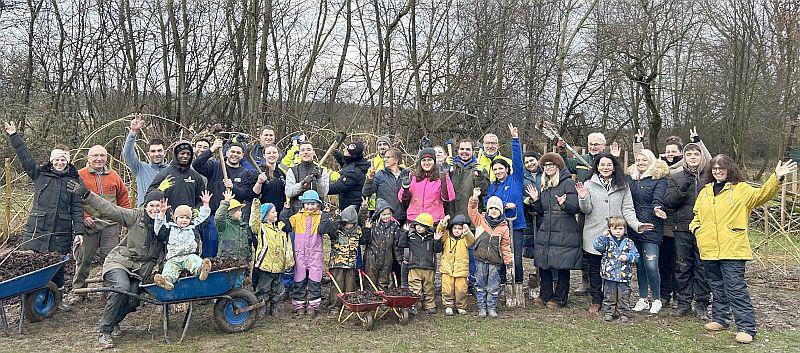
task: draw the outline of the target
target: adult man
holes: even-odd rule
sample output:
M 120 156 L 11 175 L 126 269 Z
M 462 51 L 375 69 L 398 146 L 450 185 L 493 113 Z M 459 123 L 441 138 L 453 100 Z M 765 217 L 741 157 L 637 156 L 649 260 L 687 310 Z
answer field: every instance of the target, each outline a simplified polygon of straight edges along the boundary
M 95 254 L 99 249 L 99 258 L 101 265 L 111 250 L 120 243 L 120 225 L 116 222 L 107 218 L 100 217 L 98 212 L 86 204 L 84 208 L 84 223 L 86 230 L 83 243 L 76 255 L 76 270 L 73 280 L 73 288 L 82 288 L 86 287 L 85 281 L 89 274 Z M 108 152 L 102 145 L 96 145 L 89 148 L 87 155 L 88 165 L 77 172 L 87 189 L 93 192 L 114 205 L 127 209 L 131 208 L 127 187 L 121 177 L 108 166 Z M 62 308 L 67 309 L 81 301 L 86 300 L 86 295 L 74 295 L 64 301 Z
M 299 148 L 300 163 L 292 167 L 286 174 L 286 185 L 285 189 L 286 195 L 290 200 L 292 214 L 302 208 L 302 203 L 299 199 L 300 195 L 307 190 L 316 190 L 321 200 L 328 194 L 330 178 L 330 174 L 329 170 L 322 168 L 314 163 L 315 153 L 313 145 L 308 141 L 299 142 L 298 148 Z
M 194 157 L 193 152 L 193 147 L 189 141 L 181 140 L 173 147 L 174 159 L 172 164 L 155 176 L 148 188 L 148 192 L 156 189 L 163 190 L 164 196 L 169 201 L 169 205 L 173 210 L 180 205 L 190 205 L 199 206 L 201 204 L 200 197 L 202 191 L 206 189 L 205 183 L 199 173 L 191 168 L 192 161 Z
M 370 167 L 369 163 L 363 158 L 364 144 L 360 141 L 355 141 L 348 144 L 340 161 L 342 168 L 339 173 L 340 177 L 335 181 L 330 183 L 328 195 L 339 195 L 339 209 L 343 210 L 347 207 L 352 205 L 359 209 L 362 201 L 362 190 L 365 180 L 365 175 Z
M 163 201 L 163 193 L 156 189 L 148 193 L 143 200 L 143 205 L 135 209 L 129 209 L 112 204 L 77 182 L 68 183 L 68 190 L 82 198 L 87 206 L 95 210 L 100 217 L 104 217 L 125 227 L 127 231 L 121 242 L 111 250 L 103 263 L 102 275 L 106 286 L 117 290 L 135 293 L 139 293 L 139 283 L 151 273 L 163 251 L 168 231 L 164 226 L 160 234 L 154 233 L 154 220 Z M 139 306 L 139 298 L 114 292 L 109 292 L 103 314 L 99 324 L 99 349 L 113 348 L 113 338 L 120 337 L 122 333 L 118 324 Z
M 212 145 L 194 160 L 192 163 L 193 168 L 199 173 L 208 179 L 208 189 L 213 194 L 210 205 L 213 214 L 219 206 L 220 202 L 223 198 L 223 192 L 227 189 L 232 190 L 236 199 L 244 204 L 249 204 L 253 197 L 252 188 L 256 181 L 257 176 L 243 167 L 241 163 L 244 156 L 244 152 L 242 146 L 233 142 L 225 153 L 226 157 L 226 161 L 218 161 L 210 158 L 223 146 L 223 141 L 216 138 Z M 226 164 L 227 180 L 222 170 L 222 162 Z M 247 213 L 242 217 L 249 215 L 249 207 L 245 207 L 243 211 Z
M 568 156 L 565 148 L 566 144 L 564 140 L 558 140 L 556 145 L 559 153 L 564 160 L 566 165 L 570 172 L 576 176 L 578 182 L 584 182 L 590 178 L 591 178 L 591 166 L 594 156 L 605 150 L 607 145 L 605 136 L 599 132 L 594 132 L 589 134 L 587 138 L 588 148 L 588 153 L 580 156 L 570 157 Z
M 499 154 L 499 141 L 497 135 L 490 133 L 486 133 L 483 138 L 483 144 L 482 153 L 479 154 L 478 163 L 483 171 L 488 175 L 490 182 L 495 182 L 495 176 L 492 172 L 492 164 L 497 159 L 505 160 L 506 164 L 510 166 L 513 164 L 511 160 Z M 513 172 L 510 169 L 508 173 Z
M 373 158 L 370 165 L 374 168 L 375 172 L 382 170 L 385 166 L 384 161 L 386 151 L 393 147 L 391 138 L 387 135 L 382 135 L 377 138 L 376 147 L 377 145 L 377 153 Z
M 147 153 L 150 163 L 146 163 L 139 160 L 136 151 L 136 136 L 141 128 L 143 123 L 143 119 L 141 114 L 137 114 L 130 124 L 130 130 L 126 138 L 123 149 L 123 158 L 126 164 L 135 177 L 137 193 L 137 205 L 141 205 L 148 188 L 155 176 L 169 166 L 165 161 L 165 144 L 163 140 L 155 138 L 149 141 Z
M 271 125 L 267 125 L 262 127 L 258 135 L 259 143 L 253 146 L 249 153 L 255 163 L 259 164 L 263 164 L 265 159 L 264 153 L 266 148 L 270 145 L 274 145 L 276 140 L 276 135 L 275 130 Z
M 683 165 L 671 171 L 667 194 L 667 204 L 673 225 L 672 229 L 675 241 L 675 296 L 678 303 L 677 314 L 681 316 L 689 315 L 692 311 L 692 301 L 695 301 L 694 312 L 700 319 L 708 320 L 707 310 L 710 298 L 710 288 L 700 259 L 699 252 L 694 234 L 689 229 L 689 225 L 694 216 L 693 209 L 698 193 L 705 186 L 707 175 L 706 167 L 710 159 L 705 158 L 709 153 L 701 143 L 692 142 L 686 145 L 683 150 Z
M 198 156 L 210 148 L 210 142 L 208 139 L 204 138 L 200 138 L 195 141 L 193 151 L 195 156 Z

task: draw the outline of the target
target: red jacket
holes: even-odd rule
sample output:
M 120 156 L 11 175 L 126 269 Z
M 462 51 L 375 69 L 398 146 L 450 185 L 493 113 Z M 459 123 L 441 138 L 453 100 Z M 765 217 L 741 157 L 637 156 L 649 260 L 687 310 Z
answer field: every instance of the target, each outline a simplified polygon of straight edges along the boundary
M 106 200 L 112 203 L 125 208 L 131 208 L 127 187 L 118 173 L 106 166 L 101 172 L 94 172 L 90 167 L 85 167 L 77 171 L 87 189 L 97 194 Z M 88 206 L 84 206 L 85 210 L 84 217 L 89 216 L 93 218 L 97 218 L 98 214 L 94 209 Z

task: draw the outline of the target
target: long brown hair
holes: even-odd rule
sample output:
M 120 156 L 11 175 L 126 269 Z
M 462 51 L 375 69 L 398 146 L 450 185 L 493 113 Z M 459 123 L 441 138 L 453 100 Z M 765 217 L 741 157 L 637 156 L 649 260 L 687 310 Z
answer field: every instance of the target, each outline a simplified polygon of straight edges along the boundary
M 732 184 L 736 184 L 746 180 L 743 174 L 732 158 L 724 154 L 719 154 L 711 159 L 711 160 L 707 167 L 709 171 L 716 165 L 718 165 L 726 170 L 727 173 L 724 182 L 728 182 Z M 706 183 L 713 184 L 716 180 L 713 175 L 713 172 L 708 172 Z
M 420 181 L 427 177 L 429 181 L 434 181 L 439 179 L 439 167 L 434 158 L 434 163 L 431 171 L 427 172 L 424 171 L 421 165 L 421 158 L 418 158 L 415 164 L 415 168 L 414 173 L 416 181 Z

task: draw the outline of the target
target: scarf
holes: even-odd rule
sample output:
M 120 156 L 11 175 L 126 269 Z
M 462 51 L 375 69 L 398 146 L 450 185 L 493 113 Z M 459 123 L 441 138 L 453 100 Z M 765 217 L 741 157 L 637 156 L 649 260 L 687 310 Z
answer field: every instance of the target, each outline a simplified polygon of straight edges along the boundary
M 485 218 L 490 227 L 493 229 L 500 225 L 504 220 L 502 216 L 495 218 L 490 217 L 487 212 L 485 216 Z

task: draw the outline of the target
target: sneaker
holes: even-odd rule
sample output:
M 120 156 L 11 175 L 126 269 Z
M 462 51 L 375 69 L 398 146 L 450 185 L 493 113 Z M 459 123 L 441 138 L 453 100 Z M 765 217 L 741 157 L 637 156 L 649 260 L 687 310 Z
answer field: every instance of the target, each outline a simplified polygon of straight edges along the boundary
M 609 313 L 607 313 L 603 315 L 603 319 L 604 321 L 609 322 L 613 321 L 613 315 Z
M 589 314 L 593 316 L 599 315 L 601 307 L 600 304 L 591 304 L 590 308 L 588 310 Z
M 652 302 L 649 312 L 652 314 L 658 314 L 662 307 L 662 301 L 658 299 L 657 299 Z
M 462 315 L 466 315 L 468 314 L 467 310 L 459 308 L 460 309 L 457 309 L 458 314 Z
M 640 312 L 644 310 L 644 309 L 648 309 L 650 305 L 649 304 L 646 299 L 642 298 L 640 298 L 635 305 L 632 310 L 636 312 Z
M 546 303 L 546 307 L 550 309 L 556 309 L 561 308 L 561 305 L 553 301 L 549 301 Z
M 113 340 L 110 333 L 100 333 L 98 343 L 98 348 L 101 350 L 110 349 L 114 347 Z
M 493 309 L 489 309 L 488 312 L 488 316 L 490 316 L 492 318 L 497 318 L 498 316 L 497 311 Z
M 478 313 L 478 318 L 485 318 L 487 315 L 486 309 L 479 308 Z
M 124 331 L 121 329 L 119 325 L 116 325 L 110 335 L 112 339 L 113 338 L 119 338 L 123 336 L 124 335 Z
M 199 275 L 199 279 L 200 281 L 204 281 L 207 279 L 208 275 L 211 270 L 211 263 L 210 259 L 207 258 L 202 260 L 202 262 Z
M 727 326 L 725 326 L 717 322 L 713 321 L 706 323 L 704 326 L 705 329 L 709 331 L 721 331 L 727 329 Z
M 540 291 L 540 288 L 538 287 L 534 287 L 536 288 L 530 288 L 529 291 L 529 298 L 532 299 L 537 299 L 539 295 Z
M 738 343 L 747 344 L 751 343 L 752 342 L 754 337 L 751 335 L 745 332 L 738 332 L 735 337 L 735 339 Z
M 533 302 L 534 306 L 543 307 L 545 307 L 545 303 L 542 299 L 541 297 L 538 297 L 533 300 Z
M 436 308 L 430 308 L 432 309 L 427 309 L 426 312 L 428 315 L 436 315 L 438 311 L 437 310 Z
M 170 291 L 174 289 L 174 286 L 172 282 L 167 279 L 167 278 L 160 274 L 156 274 L 154 277 L 154 283 L 160 287 L 164 288 L 166 290 Z
M 410 315 L 417 315 L 418 313 L 417 307 L 416 306 L 412 306 L 409 310 Z
M 445 314 L 448 316 L 453 316 L 454 314 L 454 312 L 452 308 L 448 307 L 447 309 L 446 307 Z

